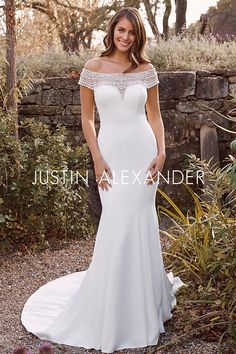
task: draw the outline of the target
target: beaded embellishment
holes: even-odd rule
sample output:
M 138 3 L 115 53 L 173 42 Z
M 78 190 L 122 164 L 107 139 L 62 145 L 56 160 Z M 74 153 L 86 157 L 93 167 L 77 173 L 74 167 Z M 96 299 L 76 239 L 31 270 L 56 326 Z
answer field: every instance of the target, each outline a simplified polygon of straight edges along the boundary
M 96 72 L 83 68 L 80 74 L 80 77 L 78 83 L 80 85 L 85 86 L 93 90 L 97 87 L 101 85 L 111 85 L 117 87 L 121 94 L 122 99 L 124 98 L 124 94 L 127 87 L 131 85 L 139 84 L 143 84 L 147 88 L 149 88 L 159 83 L 159 82 L 156 70 L 153 68 L 149 70 L 139 72 L 129 73 L 108 73 Z

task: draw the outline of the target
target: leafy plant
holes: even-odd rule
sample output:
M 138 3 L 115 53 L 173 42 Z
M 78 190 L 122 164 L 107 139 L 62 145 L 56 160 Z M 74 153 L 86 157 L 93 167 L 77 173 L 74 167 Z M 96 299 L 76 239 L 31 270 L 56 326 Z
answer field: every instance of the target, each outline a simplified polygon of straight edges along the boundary
M 16 86 L 14 89 L 14 95 L 17 103 L 20 103 L 21 99 L 22 99 L 23 95 L 29 93 L 31 89 L 32 91 L 33 85 L 33 79 L 34 78 L 29 75 L 28 75 L 26 70 L 22 70 L 21 65 L 17 68 L 17 77 Z M 8 64 L 5 57 L 0 52 L 0 107 L 5 107 L 6 103 L 9 93 L 7 93 L 6 80 L 6 67 Z M 20 71 L 20 76 L 19 74 Z
M 158 212 L 171 220 L 173 226 L 166 230 L 161 230 L 162 234 L 168 238 L 170 242 L 163 253 L 170 267 L 181 274 L 188 284 L 188 299 L 180 299 L 182 307 L 178 309 L 184 322 L 184 328 L 185 332 L 175 339 L 157 348 L 160 349 L 174 343 L 187 335 L 200 333 L 202 335 L 211 332 L 214 337 L 218 337 L 218 353 L 222 353 L 221 346 L 223 339 L 227 334 L 236 341 L 236 282 L 235 278 L 236 266 L 236 244 L 235 240 L 236 230 L 236 159 L 233 155 L 236 149 L 236 139 L 230 145 L 232 152 L 225 160 L 227 164 L 222 168 L 211 165 L 211 161 L 203 161 L 195 156 L 186 154 L 188 158 L 188 166 L 195 176 L 199 170 L 207 177 L 208 184 L 201 189 L 201 195 L 196 194 L 187 184 L 183 183 L 189 192 L 193 200 L 193 207 L 189 209 L 186 216 L 165 193 L 158 188 L 158 192 L 171 204 L 172 210 L 159 206 Z M 202 103 L 202 105 L 212 110 L 223 118 L 236 123 L 236 118 L 231 114 L 235 114 L 236 108 L 234 108 L 226 116 Z M 225 128 L 212 121 L 217 127 L 233 134 L 236 132 Z M 192 317 L 186 318 L 186 312 Z
M 231 179 L 232 166 L 236 160 L 231 161 L 226 169 L 213 168 L 206 162 L 199 159 L 194 155 L 188 155 L 191 169 L 200 169 L 207 173 L 212 185 L 202 188 L 202 195 L 197 195 L 188 185 L 184 184 L 193 199 L 193 207 L 188 210 L 185 216 L 175 203 L 162 191 L 158 187 L 158 191 L 172 206 L 173 211 L 159 205 L 158 209 L 159 217 L 162 213 L 171 220 L 173 226 L 166 230 L 161 230 L 162 234 L 170 239 L 170 243 L 163 252 L 170 267 L 182 275 L 189 288 L 187 304 L 194 305 L 194 315 L 192 319 L 186 318 L 185 328 L 195 333 L 199 332 L 206 335 L 207 329 L 213 331 L 219 340 L 219 351 L 222 338 L 228 333 L 236 340 L 235 310 L 236 306 L 236 284 L 235 280 L 236 258 L 236 245 L 235 241 L 236 229 L 235 207 L 236 189 L 235 179 Z M 181 316 L 186 316 L 184 309 L 184 299 L 182 305 Z M 209 202 L 205 199 L 207 194 Z
M 0 110 L 0 162 L 1 166 L 0 175 L 0 229 L 1 243 L 7 248 L 14 244 L 29 244 L 33 247 L 46 244 L 51 237 L 76 237 L 80 236 L 87 237 L 95 230 L 88 212 L 87 195 L 87 186 L 81 177 L 86 178 L 86 174 L 89 157 L 89 151 L 87 145 L 72 147 L 66 140 L 65 128 L 58 125 L 54 132 L 45 124 L 29 119 L 25 120 L 20 127 L 20 140 L 14 136 L 14 114 Z M 42 180 L 34 184 L 36 173 L 41 173 Z M 78 173 L 77 181 L 75 178 Z

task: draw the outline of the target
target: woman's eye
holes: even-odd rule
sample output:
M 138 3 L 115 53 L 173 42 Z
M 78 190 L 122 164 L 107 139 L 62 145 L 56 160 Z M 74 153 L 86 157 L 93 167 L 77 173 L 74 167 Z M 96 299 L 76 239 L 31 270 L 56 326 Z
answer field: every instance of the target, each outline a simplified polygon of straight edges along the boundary
M 120 28 L 117 30 L 120 32 L 124 32 L 124 29 Z M 135 32 L 131 32 L 130 35 L 135 36 Z

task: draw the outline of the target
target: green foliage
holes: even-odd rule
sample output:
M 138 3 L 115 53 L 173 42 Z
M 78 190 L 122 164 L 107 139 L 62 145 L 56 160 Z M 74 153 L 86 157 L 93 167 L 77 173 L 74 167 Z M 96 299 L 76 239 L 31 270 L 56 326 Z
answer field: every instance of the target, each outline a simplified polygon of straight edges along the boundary
M 30 92 L 29 91 L 33 89 L 34 86 L 33 79 L 30 75 L 26 76 L 27 74 L 27 70 L 23 69 L 20 66 L 18 69 L 18 73 L 16 83 L 16 87 L 12 90 L 14 90 L 13 94 L 17 103 L 20 103 L 22 98 L 25 93 L 25 95 Z M 5 107 L 8 97 L 9 93 L 7 92 L 6 75 L 6 68 L 8 64 L 4 55 L 3 55 L 0 50 L 0 107 Z
M 186 168 L 190 168 L 195 176 L 199 170 L 204 174 L 204 183 L 200 197 L 186 184 L 183 184 L 188 190 L 193 199 L 193 207 L 188 210 L 185 216 L 175 203 L 162 191 L 158 188 L 159 193 L 172 205 L 172 211 L 159 205 L 158 212 L 168 217 L 171 221 L 173 226 L 162 232 L 170 241 L 164 253 L 169 265 L 182 275 L 188 285 L 188 294 L 179 299 L 181 304 L 178 310 L 182 320 L 183 333 L 175 339 L 158 348 L 159 349 L 174 343 L 189 334 L 199 334 L 211 340 L 218 338 L 218 353 L 221 354 L 221 344 L 224 337 L 228 334 L 232 339 L 236 341 L 236 323 L 235 319 L 236 299 L 236 282 L 235 278 L 236 262 L 236 244 L 235 240 L 236 232 L 236 159 L 234 155 L 236 148 L 234 139 L 230 146 L 232 153 L 224 160 L 228 163 L 222 168 L 211 166 L 211 160 L 207 162 L 201 160 L 194 155 L 187 155 L 188 161 Z M 210 107 L 213 111 L 229 121 L 236 122 L 236 118 L 231 115 L 235 113 L 235 107 L 226 116 Z M 228 130 L 213 122 L 219 128 L 235 135 L 235 130 Z
M 76 237 L 80 236 L 87 237 L 94 231 L 88 212 L 87 197 L 87 187 L 81 177 L 85 178 L 89 155 L 87 144 L 81 147 L 72 147 L 66 140 L 65 128 L 58 125 L 54 132 L 45 124 L 27 118 L 20 127 L 20 140 L 16 139 L 14 132 L 14 114 L 0 111 L 0 162 L 1 166 L 0 175 L 0 240 L 5 247 L 9 247 L 14 243 L 33 244 L 36 248 L 38 243 L 46 244 L 51 237 Z M 46 171 L 48 171 L 48 183 L 39 183 L 33 184 L 36 172 L 42 171 L 42 181 L 46 181 Z M 79 174 L 77 182 L 70 177 L 75 177 L 76 170 Z M 51 175 L 52 169 L 58 178 L 57 180 Z M 63 169 L 65 178 L 63 179 Z
M 235 159 L 229 161 L 227 167 L 222 169 L 210 167 L 209 162 L 202 161 L 194 155 L 189 155 L 189 169 L 194 171 L 199 170 L 203 171 L 209 183 L 202 188 L 202 196 L 197 195 L 187 184 L 183 184 L 188 190 L 193 199 L 193 207 L 188 210 L 187 215 L 183 214 L 176 204 L 162 191 L 158 188 L 161 195 L 172 205 L 173 211 L 159 205 L 158 212 L 168 217 L 172 222 L 172 227 L 162 232 L 170 241 L 164 252 L 167 262 L 176 272 L 180 273 L 189 288 L 187 302 L 189 309 L 184 309 L 184 300 L 182 304 L 181 316 L 186 319 L 185 325 L 191 326 L 188 330 L 198 331 L 204 329 L 204 333 L 214 327 L 214 332 L 221 339 L 227 333 L 235 338 L 235 330 L 236 286 L 235 276 L 236 262 L 236 245 L 235 241 L 236 229 L 236 182 L 231 173 L 235 169 L 236 163 Z M 191 305 L 195 307 L 191 312 Z M 188 318 L 185 317 L 188 312 Z

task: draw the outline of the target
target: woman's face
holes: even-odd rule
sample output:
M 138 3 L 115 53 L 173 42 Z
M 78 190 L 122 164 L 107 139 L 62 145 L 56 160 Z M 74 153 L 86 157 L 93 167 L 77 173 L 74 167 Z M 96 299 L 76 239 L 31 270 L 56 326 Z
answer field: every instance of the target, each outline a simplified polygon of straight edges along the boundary
M 133 44 L 135 41 L 135 32 L 132 23 L 125 17 L 124 17 L 120 19 L 120 20 L 116 25 L 114 31 L 114 42 L 116 46 L 119 50 L 124 52 L 130 49 Z

